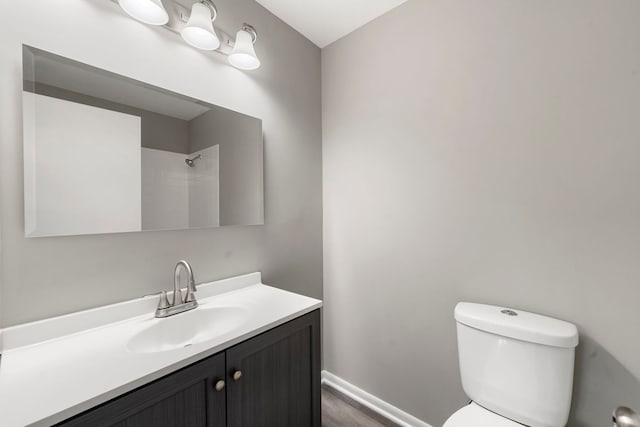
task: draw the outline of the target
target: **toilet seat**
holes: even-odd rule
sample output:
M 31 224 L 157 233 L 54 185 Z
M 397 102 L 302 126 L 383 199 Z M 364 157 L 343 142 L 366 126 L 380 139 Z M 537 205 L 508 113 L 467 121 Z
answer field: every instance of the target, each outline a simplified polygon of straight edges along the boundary
M 450 416 L 443 426 L 444 427 L 523 427 L 523 425 L 492 412 L 473 402 L 468 405 L 460 409 Z

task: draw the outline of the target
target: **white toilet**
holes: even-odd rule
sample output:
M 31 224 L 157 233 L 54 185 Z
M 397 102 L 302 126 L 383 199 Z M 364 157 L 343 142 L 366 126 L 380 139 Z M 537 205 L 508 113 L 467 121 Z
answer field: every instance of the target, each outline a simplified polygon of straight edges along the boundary
M 519 427 L 523 425 L 534 427 L 564 427 L 567 423 L 571 402 L 575 348 L 578 343 L 578 334 L 576 326 L 567 322 L 527 312 L 488 305 L 468 303 L 459 303 L 454 310 L 457 327 L 459 362 L 463 389 L 472 402 L 455 412 L 445 423 L 443 427 Z

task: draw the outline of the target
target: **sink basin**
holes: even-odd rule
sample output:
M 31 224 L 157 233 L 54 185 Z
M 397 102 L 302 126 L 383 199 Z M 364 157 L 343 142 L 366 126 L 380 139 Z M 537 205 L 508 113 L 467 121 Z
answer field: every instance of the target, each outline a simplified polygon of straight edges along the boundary
M 152 353 L 168 351 L 191 346 L 191 345 L 207 341 L 231 332 L 245 321 L 248 316 L 248 311 L 240 307 L 213 307 L 209 308 L 199 307 L 194 310 L 161 319 L 153 319 L 151 325 L 134 335 L 127 343 L 127 349 L 132 352 L 141 353 Z

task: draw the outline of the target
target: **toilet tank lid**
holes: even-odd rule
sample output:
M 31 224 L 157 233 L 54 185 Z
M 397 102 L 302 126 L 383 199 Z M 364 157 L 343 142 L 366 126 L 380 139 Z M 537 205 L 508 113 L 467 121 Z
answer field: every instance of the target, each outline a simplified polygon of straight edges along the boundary
M 459 302 L 455 308 L 455 317 L 456 321 L 476 329 L 507 337 L 529 342 L 558 347 L 572 348 L 578 345 L 578 331 L 576 326 L 568 322 L 541 315 L 519 310 L 498 306 L 464 302 Z

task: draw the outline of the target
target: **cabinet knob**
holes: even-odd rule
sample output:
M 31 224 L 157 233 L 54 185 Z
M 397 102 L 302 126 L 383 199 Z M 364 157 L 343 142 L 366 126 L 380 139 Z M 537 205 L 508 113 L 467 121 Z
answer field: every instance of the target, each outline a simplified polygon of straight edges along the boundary
M 242 372 L 239 370 L 237 370 L 233 372 L 232 377 L 234 381 L 238 381 L 240 380 L 242 376 Z
M 221 391 L 224 389 L 225 385 L 225 381 L 221 379 L 220 379 L 215 382 L 215 390 L 217 391 Z

